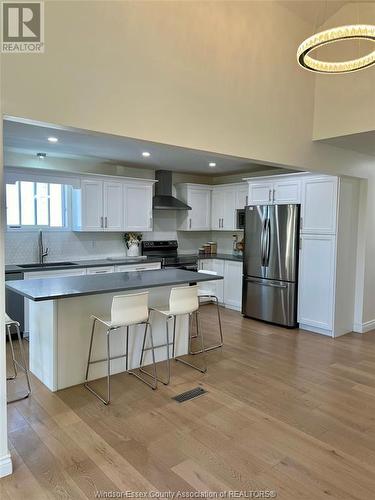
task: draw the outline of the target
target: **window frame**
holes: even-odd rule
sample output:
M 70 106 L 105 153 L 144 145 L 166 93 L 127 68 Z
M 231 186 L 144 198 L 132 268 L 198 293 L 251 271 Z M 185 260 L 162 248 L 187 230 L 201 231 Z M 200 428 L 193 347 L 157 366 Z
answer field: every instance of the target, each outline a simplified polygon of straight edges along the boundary
M 37 210 L 36 187 L 37 183 L 43 183 L 48 184 L 48 194 L 50 191 L 50 184 L 60 184 L 62 187 L 62 208 L 63 226 L 59 227 L 52 227 L 48 225 L 36 225 L 38 224 L 30 225 L 8 225 L 7 220 L 6 221 L 6 232 L 37 232 L 41 231 L 46 232 L 62 232 L 71 231 L 72 223 L 71 205 L 72 195 L 72 186 L 62 183 L 57 178 L 55 182 L 48 180 L 49 181 L 39 180 L 27 180 L 27 182 L 33 182 L 34 186 L 34 204 L 35 222 L 37 218 Z M 21 209 L 21 182 L 25 182 L 23 179 L 19 179 L 13 182 L 5 181 L 5 186 L 8 184 L 16 184 L 18 181 L 19 199 L 19 209 L 20 223 L 22 218 Z M 48 219 L 50 222 L 50 208 L 48 208 Z M 6 212 L 5 214 L 5 220 L 6 218 Z

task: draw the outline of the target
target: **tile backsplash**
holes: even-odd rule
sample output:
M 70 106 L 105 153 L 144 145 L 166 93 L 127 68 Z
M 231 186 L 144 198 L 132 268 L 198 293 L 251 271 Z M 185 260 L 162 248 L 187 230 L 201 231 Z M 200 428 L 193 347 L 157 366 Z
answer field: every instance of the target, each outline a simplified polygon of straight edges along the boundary
M 126 252 L 122 233 L 101 233 L 97 232 L 85 233 L 66 231 L 47 231 L 43 233 L 44 246 L 49 247 L 49 253 L 45 261 L 76 260 L 121 256 L 125 256 Z M 162 213 L 154 212 L 154 231 L 143 233 L 143 240 L 159 240 L 177 239 L 179 243 L 179 250 L 183 253 L 195 253 L 202 244 L 208 241 L 218 241 L 218 252 L 229 254 L 232 250 L 232 234 L 237 234 L 241 240 L 243 233 L 210 231 L 204 232 L 177 232 L 176 225 L 176 217 L 174 212 L 166 212 Z M 33 231 L 14 232 L 6 232 L 5 243 L 5 252 L 6 264 L 20 264 L 38 262 L 38 232 Z

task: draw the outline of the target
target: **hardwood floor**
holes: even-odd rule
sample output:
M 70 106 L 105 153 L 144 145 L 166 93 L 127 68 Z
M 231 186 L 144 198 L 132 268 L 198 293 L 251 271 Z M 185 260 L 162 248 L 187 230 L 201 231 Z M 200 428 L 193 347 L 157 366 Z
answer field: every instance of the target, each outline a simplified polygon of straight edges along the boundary
M 239 313 L 222 309 L 225 348 L 207 353 L 208 371 L 205 375 L 174 362 L 172 383 L 153 392 L 133 377 L 123 374 L 113 376 L 113 403 L 107 408 L 80 385 L 53 394 L 34 378 L 32 398 L 9 406 L 10 447 L 14 462 L 14 474 L 0 481 L 0 499 L 95 498 L 96 491 L 171 491 L 176 492 L 274 490 L 280 500 L 332 498 L 365 500 L 375 498 L 375 332 L 362 335 L 350 334 L 335 340 L 303 331 L 284 329 L 245 319 Z M 216 324 L 215 309 L 211 306 L 203 306 L 201 317 L 208 344 L 215 332 Z M 206 395 L 180 405 L 170 398 L 199 384 L 209 391 Z M 102 379 L 97 387 L 105 388 Z

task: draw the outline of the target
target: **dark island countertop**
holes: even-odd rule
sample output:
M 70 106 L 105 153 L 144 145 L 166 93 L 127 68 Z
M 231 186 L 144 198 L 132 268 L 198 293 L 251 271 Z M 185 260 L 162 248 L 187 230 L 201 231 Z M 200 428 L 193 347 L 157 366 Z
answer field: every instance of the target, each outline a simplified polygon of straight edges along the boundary
M 178 269 L 164 269 L 160 270 L 155 270 L 135 272 L 124 272 L 96 275 L 86 275 L 70 277 L 8 281 L 6 284 L 6 288 L 23 296 L 34 301 L 42 301 L 76 297 L 87 295 L 121 292 L 140 289 L 145 289 L 159 287 L 218 280 L 223 279 L 221 276 L 195 272 Z

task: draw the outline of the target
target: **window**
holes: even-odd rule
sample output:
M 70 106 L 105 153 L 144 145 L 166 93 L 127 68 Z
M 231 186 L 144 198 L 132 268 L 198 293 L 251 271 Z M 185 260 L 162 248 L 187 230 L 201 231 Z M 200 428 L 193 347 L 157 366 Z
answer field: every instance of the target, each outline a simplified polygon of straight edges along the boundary
M 7 226 L 11 228 L 65 228 L 66 224 L 66 199 L 67 193 L 66 186 L 61 184 L 53 183 L 22 181 L 18 181 L 13 184 L 6 184 L 6 210 Z

